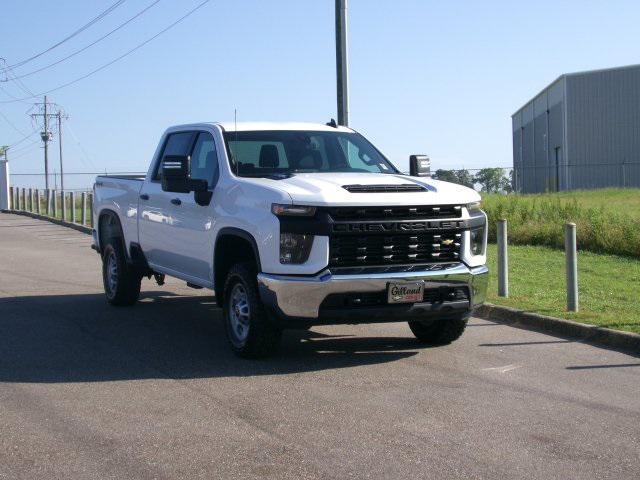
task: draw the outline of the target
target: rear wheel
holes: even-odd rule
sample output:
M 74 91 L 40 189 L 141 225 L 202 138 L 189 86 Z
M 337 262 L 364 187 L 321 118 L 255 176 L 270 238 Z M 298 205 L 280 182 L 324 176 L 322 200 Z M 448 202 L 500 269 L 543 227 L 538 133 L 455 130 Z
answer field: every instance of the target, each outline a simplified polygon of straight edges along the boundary
M 444 345 L 449 344 L 458 339 L 463 333 L 468 322 L 469 314 L 464 314 L 457 317 L 442 319 L 437 319 L 429 322 L 425 322 L 417 320 L 408 322 L 410 329 L 418 340 L 424 343 L 434 345 Z
M 234 352 L 239 356 L 247 358 L 263 357 L 273 353 L 278 347 L 282 331 L 272 323 L 265 310 L 260 299 L 257 284 L 257 273 L 252 265 L 247 263 L 241 263 L 233 266 L 228 273 L 224 289 L 223 311 L 225 328 L 228 340 Z
M 133 305 L 139 298 L 142 276 L 132 267 L 127 263 L 125 255 L 119 239 L 111 239 L 105 246 L 103 252 L 103 281 L 106 298 L 109 303 L 116 306 L 124 306 Z

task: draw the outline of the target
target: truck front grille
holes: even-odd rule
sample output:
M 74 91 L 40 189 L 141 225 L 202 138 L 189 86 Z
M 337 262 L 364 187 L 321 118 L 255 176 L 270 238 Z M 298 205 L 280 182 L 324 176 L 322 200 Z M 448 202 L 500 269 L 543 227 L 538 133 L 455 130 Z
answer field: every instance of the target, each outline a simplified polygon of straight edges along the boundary
M 440 262 L 457 261 L 460 256 L 461 232 L 457 231 L 436 231 L 438 232 L 396 234 L 392 235 L 378 234 L 369 234 L 331 235 L 330 240 L 330 267 L 348 267 L 402 264 L 424 264 Z
M 406 206 L 384 207 L 332 207 L 328 209 L 330 215 L 335 221 L 356 220 L 384 220 L 417 219 L 424 220 L 448 218 L 460 218 L 462 213 L 462 205 L 444 205 L 442 206 Z

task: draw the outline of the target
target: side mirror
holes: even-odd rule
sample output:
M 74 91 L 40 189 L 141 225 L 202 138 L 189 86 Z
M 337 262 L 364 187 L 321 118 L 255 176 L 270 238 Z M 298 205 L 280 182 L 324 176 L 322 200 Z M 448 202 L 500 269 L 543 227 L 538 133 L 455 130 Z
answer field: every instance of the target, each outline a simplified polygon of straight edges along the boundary
M 198 192 L 206 192 L 208 188 L 208 184 L 206 180 L 200 179 L 190 179 L 190 156 L 168 155 L 163 158 L 161 167 L 162 171 L 161 180 L 162 178 L 162 190 L 165 191 L 181 193 Z
M 187 193 L 191 191 L 189 183 L 190 157 L 186 156 L 172 155 L 168 155 L 162 158 L 161 171 L 162 190 L 165 191 L 181 193 Z
M 429 157 L 426 155 L 410 155 L 410 175 L 418 177 L 431 177 L 431 165 Z

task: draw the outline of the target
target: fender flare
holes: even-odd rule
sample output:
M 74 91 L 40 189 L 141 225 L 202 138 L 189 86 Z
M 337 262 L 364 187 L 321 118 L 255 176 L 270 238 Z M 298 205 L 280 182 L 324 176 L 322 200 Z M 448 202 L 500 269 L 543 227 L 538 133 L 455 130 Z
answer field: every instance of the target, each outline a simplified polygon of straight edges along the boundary
M 222 236 L 235 236 L 243 239 L 249 242 L 252 247 L 257 264 L 258 270 L 262 271 L 261 261 L 260 257 L 260 253 L 258 248 L 257 243 L 253 235 L 246 231 L 236 227 L 224 227 L 218 231 L 215 242 L 214 247 L 214 270 L 215 268 L 215 256 L 217 249 L 218 242 Z

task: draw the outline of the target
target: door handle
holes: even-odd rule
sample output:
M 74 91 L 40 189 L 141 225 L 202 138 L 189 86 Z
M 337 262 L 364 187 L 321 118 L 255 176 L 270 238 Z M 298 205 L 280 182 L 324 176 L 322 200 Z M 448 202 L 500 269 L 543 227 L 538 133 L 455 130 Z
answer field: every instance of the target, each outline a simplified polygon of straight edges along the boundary
M 149 198 L 150 198 L 148 194 L 141 194 L 139 197 L 140 199 L 145 200 L 149 200 Z
M 182 201 L 178 198 L 175 198 L 171 200 L 171 203 L 174 205 L 181 205 Z

